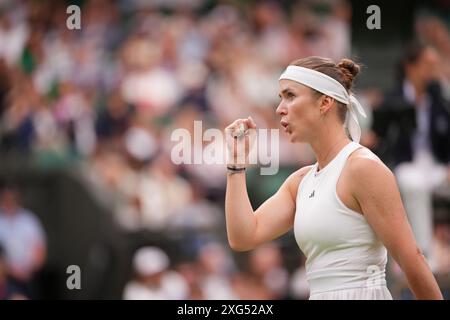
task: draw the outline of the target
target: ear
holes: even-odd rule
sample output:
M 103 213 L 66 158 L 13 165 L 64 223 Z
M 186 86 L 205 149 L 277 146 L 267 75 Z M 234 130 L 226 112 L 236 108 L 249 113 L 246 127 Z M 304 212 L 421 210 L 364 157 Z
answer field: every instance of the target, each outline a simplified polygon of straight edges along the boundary
M 332 97 L 325 95 L 323 95 L 320 99 L 320 114 L 323 116 L 328 113 L 328 112 L 332 107 L 335 101 Z

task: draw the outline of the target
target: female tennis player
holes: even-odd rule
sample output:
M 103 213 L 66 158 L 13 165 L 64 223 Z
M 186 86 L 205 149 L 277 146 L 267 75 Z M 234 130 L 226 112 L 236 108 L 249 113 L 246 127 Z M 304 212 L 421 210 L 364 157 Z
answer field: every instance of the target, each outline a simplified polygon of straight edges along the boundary
M 394 175 L 371 151 L 359 144 L 361 132 L 356 113 L 365 115 L 361 105 L 351 93 L 352 81 L 359 71 L 359 66 L 349 59 L 343 59 L 337 65 L 329 59 L 320 57 L 309 57 L 292 62 L 279 78 L 281 101 L 276 111 L 292 143 L 303 142 L 311 145 L 317 160 L 316 164 L 301 168 L 289 176 L 276 193 L 262 204 L 257 210 L 253 210 L 246 191 L 245 164 L 238 150 L 245 150 L 244 155 L 245 160 L 253 142 L 247 132 L 257 128 L 252 118 L 236 120 L 225 129 L 229 148 L 227 183 L 225 206 L 227 233 L 230 246 L 236 251 L 246 251 L 282 235 L 293 228 L 297 243 L 307 258 L 306 269 L 310 290 L 310 299 L 392 299 L 385 280 L 385 269 L 388 251 L 402 269 L 414 294 L 417 299 L 442 299 L 442 295 L 435 279 L 424 257 L 418 248 L 406 216 Z

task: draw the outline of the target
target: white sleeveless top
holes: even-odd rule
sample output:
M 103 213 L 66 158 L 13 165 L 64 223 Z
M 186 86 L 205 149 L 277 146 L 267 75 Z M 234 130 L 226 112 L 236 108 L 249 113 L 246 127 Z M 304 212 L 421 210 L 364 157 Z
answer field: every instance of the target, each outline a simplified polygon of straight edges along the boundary
M 310 286 L 310 299 L 393 299 L 386 287 L 385 274 L 385 268 L 387 260 L 387 250 L 378 238 L 364 216 L 346 207 L 337 195 L 336 188 L 338 179 L 349 155 L 362 145 L 350 141 L 337 155 L 331 162 L 318 172 L 318 162 L 313 166 L 300 182 L 296 202 L 296 209 L 294 227 L 294 232 L 297 243 L 307 258 L 306 263 L 306 270 L 308 282 Z

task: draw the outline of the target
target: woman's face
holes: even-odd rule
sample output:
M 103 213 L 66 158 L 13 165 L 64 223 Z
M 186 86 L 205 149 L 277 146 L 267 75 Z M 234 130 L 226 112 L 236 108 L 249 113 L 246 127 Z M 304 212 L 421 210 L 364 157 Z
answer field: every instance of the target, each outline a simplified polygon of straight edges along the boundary
M 280 95 L 281 101 L 276 110 L 277 114 L 281 116 L 281 120 L 280 122 L 286 132 L 289 136 L 291 142 L 309 142 L 317 130 L 320 119 L 320 101 L 314 91 L 308 87 L 290 80 L 280 80 Z

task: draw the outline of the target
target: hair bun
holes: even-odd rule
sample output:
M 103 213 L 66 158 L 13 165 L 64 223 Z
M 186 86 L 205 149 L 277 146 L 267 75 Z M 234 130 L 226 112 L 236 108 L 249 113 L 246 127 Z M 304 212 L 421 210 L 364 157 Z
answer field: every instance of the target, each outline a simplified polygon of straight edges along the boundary
M 344 57 L 337 65 L 337 67 L 341 68 L 348 76 L 351 76 L 351 80 L 357 76 L 360 71 L 360 65 L 357 64 L 351 60 L 349 59 L 345 59 Z

